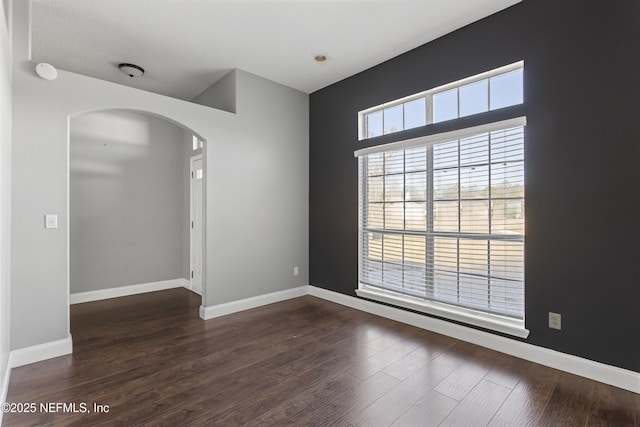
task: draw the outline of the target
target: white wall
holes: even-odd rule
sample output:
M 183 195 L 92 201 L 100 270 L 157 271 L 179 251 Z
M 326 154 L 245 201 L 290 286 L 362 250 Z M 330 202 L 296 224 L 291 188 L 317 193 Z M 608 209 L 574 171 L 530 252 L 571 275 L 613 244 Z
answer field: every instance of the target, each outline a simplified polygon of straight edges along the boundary
M 105 111 L 81 115 L 70 120 L 70 292 L 76 293 L 183 278 L 183 199 L 189 195 L 183 193 L 183 138 L 184 130 L 174 124 L 153 116 L 127 111 Z
M 236 76 L 237 75 L 235 69 L 225 75 L 193 99 L 192 102 L 233 113 L 237 112 L 236 99 L 236 89 L 237 85 Z
M 8 359 L 10 347 L 10 250 L 11 234 L 10 230 L 11 220 L 11 137 L 12 131 L 11 122 L 12 116 L 11 112 L 12 100 L 10 39 L 2 6 L 0 20 L 0 387 L 2 387 L 9 372 L 8 367 Z M 0 401 L 4 401 L 4 394 L 6 390 L 0 389 Z M 3 2 L 3 6 L 7 6 L 7 2 Z M 3 417 L 0 413 L 0 422 Z
M 67 338 L 69 333 L 68 214 L 68 117 L 89 111 L 112 108 L 144 111 L 168 118 L 194 131 L 207 141 L 205 148 L 206 267 L 204 289 L 205 305 L 210 306 L 308 284 L 308 95 L 241 71 L 237 71 L 237 115 L 203 106 L 59 70 L 59 77 L 54 81 L 40 80 L 33 71 L 34 65 L 28 59 L 28 1 L 14 5 L 14 135 L 12 203 L 13 218 L 11 260 L 12 350 Z M 46 213 L 58 213 L 61 226 L 55 230 L 44 230 L 42 217 Z M 300 276 L 292 277 L 293 265 L 300 266 Z
M 224 209 L 214 212 L 213 220 L 216 226 L 213 230 L 208 229 L 208 234 L 214 242 L 225 243 L 207 246 L 207 273 L 216 272 L 215 278 L 207 289 L 206 302 L 208 306 L 308 284 L 308 96 L 243 71 L 236 70 L 236 97 L 239 125 L 234 130 L 233 139 L 228 141 L 213 141 L 217 155 L 210 154 L 211 140 L 207 146 L 207 186 L 214 182 L 214 188 L 207 187 L 207 205 L 224 205 Z M 300 276 L 293 277 L 293 265 L 300 266 Z

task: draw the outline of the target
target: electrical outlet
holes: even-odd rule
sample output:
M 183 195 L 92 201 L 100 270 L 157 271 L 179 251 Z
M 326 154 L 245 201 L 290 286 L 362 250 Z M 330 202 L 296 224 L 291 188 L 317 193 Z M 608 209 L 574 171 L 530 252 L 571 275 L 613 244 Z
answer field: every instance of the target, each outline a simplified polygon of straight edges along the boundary
M 294 276 L 298 276 L 299 274 L 299 268 L 298 266 L 294 266 L 293 270 L 293 274 Z
M 561 330 L 561 314 L 550 312 L 549 313 L 549 328 L 560 330 Z

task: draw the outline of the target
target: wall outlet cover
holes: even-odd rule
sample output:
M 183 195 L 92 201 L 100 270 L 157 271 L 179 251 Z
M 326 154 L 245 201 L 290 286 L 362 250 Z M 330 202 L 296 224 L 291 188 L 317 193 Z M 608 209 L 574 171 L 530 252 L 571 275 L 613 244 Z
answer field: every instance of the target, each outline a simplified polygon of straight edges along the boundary
M 557 313 L 549 312 L 549 328 L 560 330 L 561 330 L 561 314 Z

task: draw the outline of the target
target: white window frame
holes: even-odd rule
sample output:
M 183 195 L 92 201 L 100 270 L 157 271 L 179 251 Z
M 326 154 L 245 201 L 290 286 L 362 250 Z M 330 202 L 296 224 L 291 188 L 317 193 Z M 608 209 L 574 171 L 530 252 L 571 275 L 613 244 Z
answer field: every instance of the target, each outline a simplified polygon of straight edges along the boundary
M 528 337 L 529 332 L 525 327 L 524 313 L 522 320 L 471 309 L 441 302 L 415 297 L 369 285 L 359 281 L 356 292 L 358 296 L 430 314 L 523 338 Z M 524 127 L 526 123 L 526 117 L 516 118 L 448 132 L 370 147 L 355 151 L 354 156 L 359 157 L 371 154 L 431 145 L 442 142 L 467 138 L 476 135 L 516 127 Z M 362 194 L 359 194 L 358 257 L 358 267 L 359 273 L 363 262 L 361 258 L 362 236 Z M 363 186 L 359 182 L 360 192 Z
M 442 92 L 457 88 L 512 72 L 517 70 L 524 69 L 524 61 L 519 61 L 514 63 L 485 72 L 430 89 L 422 92 L 411 95 L 369 108 L 358 112 L 358 140 L 370 139 L 366 135 L 367 130 L 366 119 L 367 115 L 419 99 L 424 98 L 426 106 L 425 111 L 425 125 L 433 124 L 433 97 Z M 383 124 L 383 135 L 389 135 L 384 133 L 384 121 Z
M 192 151 L 196 151 L 203 148 L 203 140 L 199 139 L 195 134 L 192 137 Z

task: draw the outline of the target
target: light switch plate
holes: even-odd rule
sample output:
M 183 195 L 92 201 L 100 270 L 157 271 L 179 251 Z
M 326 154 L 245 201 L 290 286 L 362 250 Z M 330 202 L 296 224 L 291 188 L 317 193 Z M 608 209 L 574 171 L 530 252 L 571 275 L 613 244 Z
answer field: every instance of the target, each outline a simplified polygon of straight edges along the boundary
M 294 276 L 298 276 L 299 274 L 299 268 L 298 266 L 294 266 L 293 271 Z
M 54 229 L 58 228 L 58 216 L 55 214 L 46 214 L 45 217 L 45 228 L 48 229 Z

